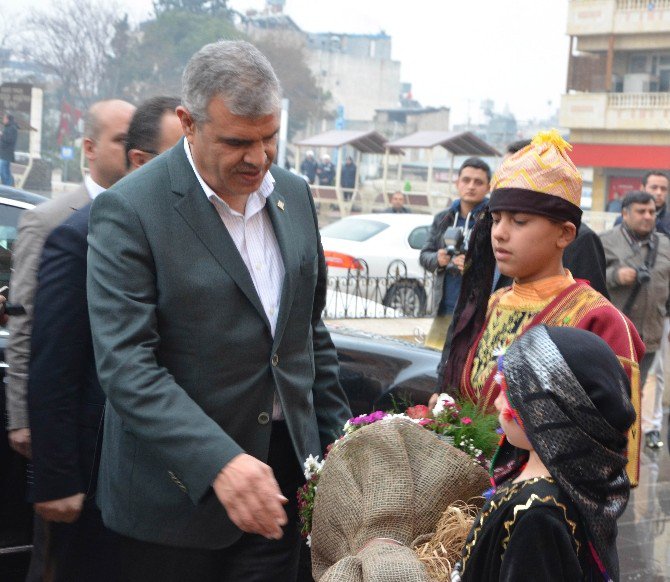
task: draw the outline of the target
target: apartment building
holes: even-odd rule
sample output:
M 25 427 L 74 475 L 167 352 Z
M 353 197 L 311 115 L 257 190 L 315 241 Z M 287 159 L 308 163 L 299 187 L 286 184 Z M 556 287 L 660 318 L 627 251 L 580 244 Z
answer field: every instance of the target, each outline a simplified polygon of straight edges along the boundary
M 670 169 L 670 0 L 569 0 L 568 31 L 570 42 L 566 94 L 561 98 L 560 125 L 569 129 L 573 149 L 571 157 L 579 167 L 593 173 L 593 210 L 603 210 L 610 200 L 620 197 L 632 189 L 639 189 L 643 173 L 650 169 Z

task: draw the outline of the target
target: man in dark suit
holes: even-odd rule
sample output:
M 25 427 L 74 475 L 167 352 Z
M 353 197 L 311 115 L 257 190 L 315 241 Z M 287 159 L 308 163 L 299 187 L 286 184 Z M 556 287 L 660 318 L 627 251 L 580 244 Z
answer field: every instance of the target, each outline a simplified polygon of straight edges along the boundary
M 192 57 L 183 74 L 182 107 L 177 109 L 186 138 L 179 145 L 127 177 L 96 200 L 90 212 L 88 298 L 99 379 L 108 398 L 98 498 L 106 525 L 122 534 L 121 563 L 123 580 L 199 581 L 249 580 L 288 581 L 296 578 L 299 547 L 295 493 L 303 478 L 300 465 L 308 454 L 319 455 L 338 434 L 351 412 L 339 383 L 336 351 L 321 320 L 326 288 L 326 270 L 313 201 L 305 181 L 271 164 L 277 151 L 280 104 L 280 86 L 268 60 L 247 42 L 225 41 L 205 46 Z
M 118 580 L 118 536 L 105 528 L 94 500 L 99 465 L 105 397 L 98 380 L 95 365 L 86 297 L 86 266 L 88 224 L 91 204 L 89 203 L 52 231 L 45 241 L 37 278 L 28 387 L 29 416 L 32 429 L 33 481 L 31 496 L 38 514 L 50 523 L 46 563 L 48 580 L 85 582 L 89 581 Z M 131 168 L 141 165 L 178 141 L 182 128 L 176 133 L 172 118 L 177 119 L 174 111 L 179 102 L 173 98 L 155 97 L 140 105 L 130 122 L 126 147 Z

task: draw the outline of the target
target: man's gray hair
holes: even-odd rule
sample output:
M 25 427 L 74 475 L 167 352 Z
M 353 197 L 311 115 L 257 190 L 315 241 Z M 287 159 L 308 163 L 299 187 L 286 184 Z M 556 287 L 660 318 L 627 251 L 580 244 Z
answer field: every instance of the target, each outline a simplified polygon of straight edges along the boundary
M 203 46 L 189 61 L 182 76 L 182 102 L 197 124 L 208 120 L 207 108 L 212 98 L 221 97 L 232 114 L 243 117 L 254 118 L 272 114 L 279 111 L 281 106 L 281 86 L 269 61 L 256 47 L 246 41 L 221 41 Z

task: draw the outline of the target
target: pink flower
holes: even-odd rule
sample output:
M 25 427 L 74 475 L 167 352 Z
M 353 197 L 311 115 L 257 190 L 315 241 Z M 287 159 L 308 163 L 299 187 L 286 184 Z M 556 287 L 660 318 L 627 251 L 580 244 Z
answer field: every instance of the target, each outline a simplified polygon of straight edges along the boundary
M 419 425 L 424 427 L 433 423 L 433 419 L 428 418 L 424 418 L 419 421 Z
M 472 423 L 472 419 L 469 417 L 465 417 L 461 419 L 462 424 L 468 425 Z
M 427 406 L 423 405 L 418 405 L 411 407 L 407 408 L 406 413 L 409 418 L 416 419 L 428 418 L 431 414 L 430 410 Z

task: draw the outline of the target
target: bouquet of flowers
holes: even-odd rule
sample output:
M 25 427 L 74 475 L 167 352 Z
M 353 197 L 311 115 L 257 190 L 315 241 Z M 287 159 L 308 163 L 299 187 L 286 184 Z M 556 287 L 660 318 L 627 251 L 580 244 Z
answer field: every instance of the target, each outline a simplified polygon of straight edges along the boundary
M 343 428 L 344 435 L 329 446 L 326 455 L 361 428 L 380 422 L 386 422 L 396 419 L 406 419 L 436 434 L 438 438 L 450 445 L 465 452 L 473 459 L 474 463 L 488 470 L 489 461 L 499 441 L 497 416 L 487 414 L 471 403 L 458 403 L 447 394 L 441 394 L 433 410 L 424 405 L 411 406 L 402 413 L 378 411 L 348 419 Z M 312 519 L 319 479 L 326 461 L 310 455 L 304 464 L 305 485 L 298 490 L 298 503 L 302 535 L 311 546 Z

